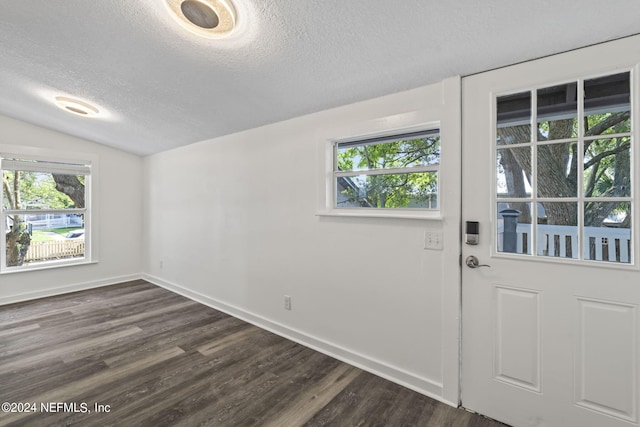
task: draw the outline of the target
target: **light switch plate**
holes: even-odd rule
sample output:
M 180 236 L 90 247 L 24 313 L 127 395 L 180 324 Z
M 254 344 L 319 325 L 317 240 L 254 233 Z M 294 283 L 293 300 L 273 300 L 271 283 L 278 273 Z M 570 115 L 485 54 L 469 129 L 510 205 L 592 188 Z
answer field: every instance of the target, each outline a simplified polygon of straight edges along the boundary
M 426 231 L 425 236 L 424 249 L 435 250 L 443 250 L 443 236 L 442 232 Z

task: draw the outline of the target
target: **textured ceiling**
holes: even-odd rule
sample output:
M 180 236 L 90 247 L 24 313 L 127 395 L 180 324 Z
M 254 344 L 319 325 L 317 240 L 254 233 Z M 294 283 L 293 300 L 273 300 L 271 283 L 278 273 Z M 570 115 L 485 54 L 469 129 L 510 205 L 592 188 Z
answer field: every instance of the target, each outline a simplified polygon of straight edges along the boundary
M 2 114 L 141 155 L 149 154 L 321 110 L 437 82 L 449 76 L 470 74 L 640 32 L 640 0 L 529 0 L 458 0 L 454 1 L 412 0 L 385 1 L 381 0 L 235 0 L 240 28 L 228 40 L 205 40 L 185 31 L 169 14 L 164 0 L 24 0 L 0 2 L 0 110 Z M 78 97 L 97 105 L 105 115 L 94 118 L 78 117 L 56 107 L 51 100 L 58 95 Z

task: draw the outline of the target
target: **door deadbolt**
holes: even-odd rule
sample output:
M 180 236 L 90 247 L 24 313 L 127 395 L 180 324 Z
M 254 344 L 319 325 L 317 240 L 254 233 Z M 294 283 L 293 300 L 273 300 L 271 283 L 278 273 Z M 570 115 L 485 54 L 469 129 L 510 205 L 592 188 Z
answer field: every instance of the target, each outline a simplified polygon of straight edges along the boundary
M 475 256 L 471 255 L 467 257 L 465 261 L 466 265 L 470 268 L 489 267 L 491 266 L 487 264 L 480 264 L 478 258 Z
M 479 222 L 473 221 L 466 221 L 465 240 L 466 245 L 478 245 L 479 241 Z

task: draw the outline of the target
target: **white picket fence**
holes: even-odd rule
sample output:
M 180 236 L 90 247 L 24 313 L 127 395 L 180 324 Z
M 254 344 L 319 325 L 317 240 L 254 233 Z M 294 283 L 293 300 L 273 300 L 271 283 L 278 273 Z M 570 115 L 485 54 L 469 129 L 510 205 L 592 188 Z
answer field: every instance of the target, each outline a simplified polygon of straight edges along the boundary
M 83 224 L 81 216 L 68 214 L 62 215 L 57 215 L 51 214 L 49 215 L 29 215 L 26 221 L 34 230 L 43 229 L 68 228 L 69 227 L 81 227 Z
M 629 228 L 585 227 L 584 230 L 582 247 L 583 259 L 603 261 L 615 261 L 623 263 L 630 263 L 630 251 L 631 233 Z M 537 247 L 536 254 L 545 256 L 565 258 L 578 258 L 578 227 L 537 224 Z M 516 229 L 517 237 L 517 253 L 532 253 L 531 224 L 518 224 Z M 502 248 L 504 233 L 501 223 L 498 230 L 498 251 L 503 252 Z
M 49 241 L 31 242 L 25 257 L 25 262 L 41 261 L 59 259 L 78 257 L 84 255 L 85 247 L 84 239 L 66 239 L 62 240 L 55 240 Z

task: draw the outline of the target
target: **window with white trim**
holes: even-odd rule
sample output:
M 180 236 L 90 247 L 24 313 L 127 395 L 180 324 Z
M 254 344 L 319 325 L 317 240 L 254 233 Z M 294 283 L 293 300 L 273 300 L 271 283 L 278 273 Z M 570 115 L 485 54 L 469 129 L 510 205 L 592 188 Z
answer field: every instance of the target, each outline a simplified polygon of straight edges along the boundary
M 388 136 L 363 139 L 335 141 L 333 146 L 334 156 L 333 173 L 334 207 L 338 209 L 369 209 L 438 210 L 439 185 L 438 176 L 440 164 L 440 139 L 439 128 L 417 132 L 401 133 Z
M 633 196 L 633 169 L 631 79 L 630 71 L 588 79 L 578 79 L 561 84 L 498 96 L 496 102 L 496 227 L 498 252 L 528 255 L 536 257 L 595 261 L 624 264 L 633 263 L 632 209 L 636 205 Z
M 90 198 L 91 162 L 87 161 L 49 159 L 4 153 L 0 155 L 0 173 L 2 177 L 2 204 L 1 217 L 2 223 L 0 241 L 0 271 L 6 272 L 81 263 L 91 260 L 91 221 Z

